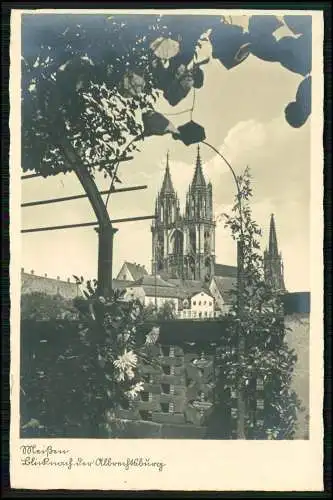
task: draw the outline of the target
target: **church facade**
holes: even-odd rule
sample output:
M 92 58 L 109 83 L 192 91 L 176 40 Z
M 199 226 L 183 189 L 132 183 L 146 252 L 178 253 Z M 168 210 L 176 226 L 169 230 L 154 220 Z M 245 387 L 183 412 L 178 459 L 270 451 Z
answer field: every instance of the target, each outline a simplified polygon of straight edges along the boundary
M 203 174 L 199 146 L 196 161 L 193 178 L 186 195 L 185 211 L 181 214 L 179 200 L 172 182 L 169 164 L 169 155 L 167 155 L 166 169 L 161 189 L 157 197 L 155 207 L 155 219 L 151 228 L 152 234 L 152 274 L 158 274 L 166 278 L 174 278 L 188 280 L 200 280 L 207 283 L 214 274 L 215 266 L 215 223 L 213 215 L 213 203 L 212 184 L 206 181 Z
M 165 279 L 192 280 L 200 281 L 207 284 L 215 277 L 222 277 L 230 279 L 237 279 L 237 268 L 233 266 L 227 266 L 216 263 L 215 252 L 215 224 L 213 208 L 213 199 L 212 184 L 206 181 L 203 172 L 199 145 L 197 153 L 192 181 L 189 186 L 186 196 L 184 213 L 180 209 L 179 198 L 174 188 L 170 172 L 169 155 L 167 155 L 165 171 L 161 189 L 158 193 L 155 204 L 155 218 L 151 227 L 152 237 L 152 275 L 159 275 Z M 284 274 L 282 256 L 278 249 L 276 230 L 274 217 L 272 214 L 270 223 L 269 242 L 268 247 L 264 253 L 264 267 L 265 279 L 277 290 L 285 293 Z

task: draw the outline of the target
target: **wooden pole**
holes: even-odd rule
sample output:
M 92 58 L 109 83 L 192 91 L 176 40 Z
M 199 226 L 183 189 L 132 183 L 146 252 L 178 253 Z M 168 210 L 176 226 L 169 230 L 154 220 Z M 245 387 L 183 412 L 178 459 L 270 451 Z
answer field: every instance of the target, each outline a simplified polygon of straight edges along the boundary
M 27 229 L 22 229 L 20 233 L 28 233 L 48 231 L 68 229 L 82 227 L 97 226 L 99 222 L 95 222 L 81 223 L 64 225 L 40 227 Z M 119 223 L 135 221 L 146 220 L 155 218 L 155 216 L 150 215 L 148 216 L 142 216 L 126 218 L 117 219 L 113 219 L 111 223 Z
M 113 252 L 113 239 L 114 235 L 118 230 L 108 225 L 95 228 L 98 235 L 98 293 L 104 297 L 108 297 L 110 292 L 112 289 L 112 274 Z
M 21 204 L 21 208 L 35 206 L 39 205 L 56 203 L 61 202 L 74 200 L 79 199 L 87 198 L 89 196 L 86 194 L 82 194 L 80 195 L 75 195 L 57 198 L 27 202 Z M 125 188 L 121 188 L 115 189 L 110 194 L 114 194 L 122 192 L 126 192 L 145 189 L 147 188 L 147 185 L 140 185 L 138 186 L 130 186 Z M 104 191 L 99 191 L 100 195 L 109 194 L 109 190 L 102 190 Z

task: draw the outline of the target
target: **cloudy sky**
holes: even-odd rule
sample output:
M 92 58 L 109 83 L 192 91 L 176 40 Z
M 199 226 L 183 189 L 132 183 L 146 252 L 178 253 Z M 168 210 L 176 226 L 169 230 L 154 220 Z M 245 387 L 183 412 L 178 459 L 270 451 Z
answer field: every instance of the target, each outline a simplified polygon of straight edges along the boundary
M 204 87 L 196 91 L 196 102 L 193 120 L 205 127 L 207 141 L 220 150 L 232 164 L 239 175 L 248 164 L 253 176 L 253 214 L 263 230 L 262 247 L 267 243 L 270 214 L 275 214 L 279 247 L 284 259 L 286 287 L 291 291 L 309 290 L 309 207 L 310 185 L 310 120 L 300 129 L 292 129 L 284 120 L 284 108 L 294 97 L 302 77 L 287 70 L 278 63 L 264 62 L 250 55 L 242 64 L 228 71 L 217 60 L 204 66 L 205 80 Z M 155 197 L 162 182 L 167 150 L 169 150 L 172 180 L 182 203 L 193 174 L 197 146 L 186 146 L 168 136 L 146 139 L 133 160 L 123 165 L 120 175 L 124 186 L 147 184 L 147 190 L 113 195 L 108 206 L 111 217 L 118 218 L 153 214 Z M 75 274 L 90 278 L 97 277 L 97 235 L 92 227 L 67 230 L 22 234 L 22 266 L 27 271 L 34 270 L 36 274 L 65 278 Z M 151 221 L 118 224 L 114 245 L 114 276 L 125 260 L 140 263 L 150 269 L 151 255 Z M 22 228 L 95 221 L 87 199 L 63 203 L 22 209 Z M 206 147 L 201 146 L 204 175 L 213 183 L 213 200 L 216 215 L 229 210 L 235 194 L 232 177 L 222 160 Z M 22 181 L 22 201 L 31 201 L 82 193 L 82 188 L 73 174 L 66 174 L 47 179 L 38 178 Z M 221 222 L 216 228 L 216 259 L 219 263 L 236 264 L 235 244 Z M 159 101 L 159 111 L 173 113 L 188 109 L 192 104 L 191 94 L 174 109 L 164 100 Z M 188 121 L 189 113 L 170 117 L 176 126 Z M 107 189 L 109 183 L 98 176 L 97 181 L 100 189 Z

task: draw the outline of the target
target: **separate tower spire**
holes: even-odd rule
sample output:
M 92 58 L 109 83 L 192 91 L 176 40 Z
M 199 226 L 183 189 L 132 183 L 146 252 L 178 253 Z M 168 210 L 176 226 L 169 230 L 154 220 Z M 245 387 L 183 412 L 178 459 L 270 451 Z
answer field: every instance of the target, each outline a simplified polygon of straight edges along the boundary
M 278 247 L 276 230 L 275 223 L 274 214 L 271 214 L 270 223 L 269 237 L 268 248 L 264 253 L 264 264 L 265 278 L 267 282 L 271 284 L 275 290 L 282 292 L 286 291 L 285 290 L 284 275 L 284 269 L 282 260 L 282 256 L 279 252 Z
M 270 222 L 269 241 L 269 246 L 268 250 L 271 255 L 274 256 L 272 255 L 278 256 L 278 247 L 277 240 L 275 222 L 274 215 L 272 212 Z

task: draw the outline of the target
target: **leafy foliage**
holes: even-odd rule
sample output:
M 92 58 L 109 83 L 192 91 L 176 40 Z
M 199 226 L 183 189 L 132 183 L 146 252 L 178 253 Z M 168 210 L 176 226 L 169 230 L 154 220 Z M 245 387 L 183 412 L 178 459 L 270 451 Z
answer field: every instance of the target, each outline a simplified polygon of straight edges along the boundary
M 222 371 L 219 382 L 221 395 L 227 388 L 241 391 L 247 404 L 246 419 L 248 437 L 265 438 L 290 439 L 293 435 L 300 406 L 297 396 L 291 388 L 291 383 L 296 357 L 294 350 L 290 349 L 286 341 L 287 330 L 284 323 L 284 313 L 280 295 L 265 281 L 263 273 L 263 261 L 260 249 L 261 230 L 252 218 L 250 203 L 252 192 L 249 169 L 246 169 L 244 175 L 238 178 L 240 193 L 233 208 L 234 215 L 230 216 L 225 215 L 226 225 L 231 231 L 233 238 L 243 244 L 243 288 L 238 288 L 237 297 L 228 316 L 229 323 L 225 340 L 229 346 L 218 349 Z M 254 405 L 258 397 L 257 386 L 258 382 L 263 384 L 262 398 L 264 402 L 263 414 L 260 418 Z
M 52 296 L 48 294 L 40 292 L 33 292 L 29 294 L 23 294 L 21 297 L 21 319 L 49 320 L 52 319 L 75 319 L 77 316 L 77 311 L 73 304 L 73 301 L 65 299 L 59 295 L 54 295 Z
M 74 328 L 70 324 L 57 326 L 58 336 L 63 337 L 60 348 L 54 350 L 54 343 L 60 340 L 56 338 L 47 338 L 51 351 L 46 363 L 40 355 L 30 363 L 25 362 L 25 366 L 30 365 L 28 369 L 31 373 L 23 373 L 22 379 L 23 403 L 22 402 L 24 420 L 22 426 L 26 433 L 31 432 L 31 420 L 37 420 L 48 435 L 96 437 L 102 435 L 105 430 L 107 415 L 119 407 L 130 407 L 132 402 L 144 388 L 138 367 L 139 359 L 150 362 L 148 345 L 157 340 L 157 335 L 152 336 L 147 332 L 148 339 L 136 330 L 143 322 L 142 307 L 136 301 L 130 302 L 122 300 L 122 294 L 116 291 L 108 298 L 96 296 L 97 283 L 87 282 L 86 299 L 79 298 L 74 301 L 80 313 L 79 321 Z M 72 330 L 72 334 L 65 336 L 67 329 Z
M 154 109 L 154 103 L 161 92 L 170 104 L 175 106 L 191 92 L 205 85 L 203 67 L 212 57 L 219 60 L 228 70 L 243 62 L 250 53 L 265 61 L 278 62 L 287 69 L 305 77 L 296 97 L 296 103 L 286 108 L 286 120 L 295 128 L 305 123 L 311 111 L 311 16 L 284 16 L 284 22 L 295 34 L 278 39 L 273 35 L 283 22 L 274 16 L 250 16 L 248 31 L 232 20 L 217 16 L 193 16 L 189 19 L 181 15 L 102 15 L 24 14 L 22 26 L 22 165 L 24 170 L 36 170 L 46 176 L 73 168 L 63 150 L 69 142 L 80 156 L 83 165 L 90 170 L 102 170 L 108 175 L 115 171 L 115 166 L 128 142 L 126 152 L 134 151 L 137 147 L 132 139 L 142 134 L 141 113 Z M 183 123 L 184 144 L 200 142 L 204 136 L 201 125 L 190 123 Z M 200 56 L 200 49 L 205 42 L 212 45 L 212 55 Z M 195 136 L 191 139 L 187 138 L 192 129 Z
M 176 318 L 175 307 L 173 301 L 166 301 L 156 310 L 155 305 L 151 304 L 145 307 L 143 313 L 146 321 L 155 321 L 158 323 L 159 321 L 175 319 Z

